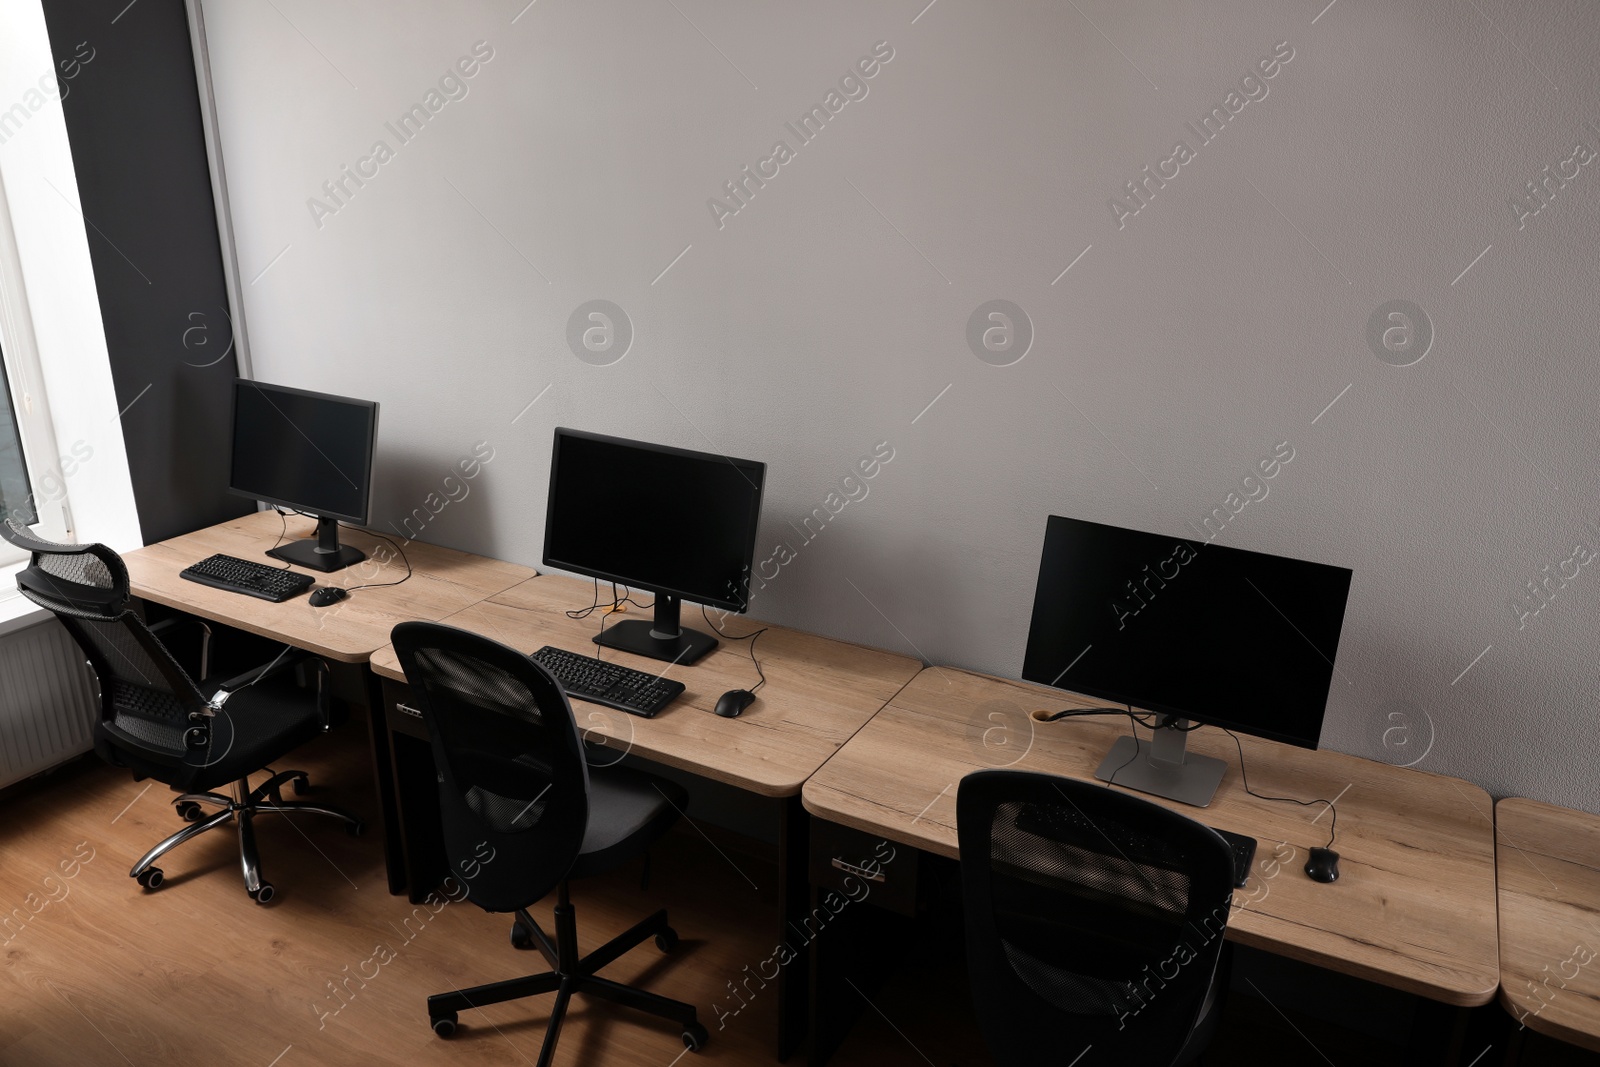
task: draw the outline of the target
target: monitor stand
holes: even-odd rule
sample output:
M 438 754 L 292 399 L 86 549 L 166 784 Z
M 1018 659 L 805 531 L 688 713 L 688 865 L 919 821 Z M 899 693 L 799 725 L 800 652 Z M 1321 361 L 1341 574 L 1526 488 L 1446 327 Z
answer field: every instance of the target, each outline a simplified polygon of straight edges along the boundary
M 1142 792 L 1199 807 L 1209 805 L 1227 769 L 1225 760 L 1185 753 L 1188 721 L 1160 715 L 1151 743 L 1143 743 L 1135 736 L 1120 736 L 1095 772 L 1095 778 Z
M 617 623 L 605 629 L 593 638 L 597 645 L 685 665 L 693 663 L 714 649 L 719 643 L 715 636 L 680 626 L 680 599 L 657 592 L 654 604 L 654 621 L 633 620 Z
M 296 541 L 268 551 L 267 555 L 291 564 L 323 572 L 337 571 L 366 559 L 366 554 L 354 546 L 340 545 L 337 520 L 319 516 L 316 537 Z

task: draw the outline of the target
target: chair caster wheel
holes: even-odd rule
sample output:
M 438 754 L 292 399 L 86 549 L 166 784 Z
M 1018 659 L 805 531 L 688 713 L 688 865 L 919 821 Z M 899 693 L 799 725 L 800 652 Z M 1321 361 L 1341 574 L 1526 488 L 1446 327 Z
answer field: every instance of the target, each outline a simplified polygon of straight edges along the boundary
M 312 790 L 307 776 L 302 775 L 292 779 L 292 785 L 294 794 L 298 796 L 304 796 Z
M 175 805 L 175 812 L 186 822 L 197 822 L 201 820 L 203 812 L 199 804 L 191 801 L 187 801 Z
M 430 1024 L 437 1037 L 449 1039 L 456 1033 L 458 1025 L 458 1014 L 453 1012 L 445 1015 L 430 1017 Z
M 150 867 L 136 876 L 136 880 L 142 888 L 153 891 L 160 888 L 164 882 L 164 873 L 159 867 Z
M 249 894 L 255 901 L 259 905 L 265 905 L 270 904 L 275 897 L 275 889 L 270 883 L 261 882 L 257 890 Z
M 693 1023 L 682 1032 L 681 1037 L 684 1045 L 688 1051 L 697 1052 L 703 1049 L 709 1038 L 708 1032 L 701 1024 Z
M 520 921 L 514 921 L 510 934 L 510 942 L 515 949 L 522 950 L 528 950 L 533 948 L 534 944 L 532 933 L 523 926 Z
M 655 936 L 655 942 L 659 950 L 665 953 L 669 953 L 677 947 L 679 940 L 677 933 L 670 926 Z
M 353 838 L 357 838 L 361 837 L 364 831 L 364 825 L 361 821 L 357 820 L 346 824 L 345 829 L 347 835 Z

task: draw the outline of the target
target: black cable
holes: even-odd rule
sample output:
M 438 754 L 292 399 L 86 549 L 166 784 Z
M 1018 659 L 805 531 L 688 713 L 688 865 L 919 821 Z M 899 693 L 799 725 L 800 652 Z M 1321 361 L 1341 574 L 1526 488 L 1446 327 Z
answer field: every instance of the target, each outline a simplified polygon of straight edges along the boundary
M 583 620 L 604 605 L 608 615 L 622 610 L 621 605 L 630 604 L 641 610 L 651 610 L 656 605 L 654 601 L 648 604 L 642 604 L 632 598 L 630 588 L 625 585 L 621 586 L 622 593 L 618 595 L 618 583 L 612 581 L 612 601 L 608 604 L 602 605 L 599 592 L 600 581 L 597 577 L 594 581 L 594 596 L 592 604 L 583 608 L 564 611 L 567 617 L 576 620 Z
M 360 589 L 386 587 L 399 585 L 410 579 L 413 573 L 409 560 L 404 551 L 395 541 L 386 535 L 342 522 L 336 524 L 341 528 L 361 533 L 378 538 L 388 543 L 399 555 L 406 567 L 406 574 L 401 578 L 391 582 L 377 583 L 368 583 L 360 585 L 345 587 L 345 593 L 349 593 Z
M 642 604 L 631 598 L 631 588 L 625 584 L 621 585 L 622 594 L 619 598 L 616 591 L 618 583 L 613 582 L 613 596 L 612 613 L 622 610 L 620 605 L 630 604 L 641 610 L 653 610 L 655 606 L 655 600 L 648 604 Z
M 406 567 L 406 575 L 392 582 L 374 583 L 345 587 L 346 594 L 360 589 L 386 587 L 402 584 L 410 578 L 413 572 L 407 556 L 401 546 L 388 536 L 371 530 L 364 529 L 342 521 L 336 522 L 340 528 L 379 538 L 383 540 L 393 547 Z M 295 509 L 272 505 L 272 509 L 279 514 L 281 525 L 280 535 L 272 549 L 276 549 L 286 535 L 286 513 L 315 520 L 321 520 L 319 516 Z M 286 563 L 281 569 L 290 570 L 290 564 Z
M 1139 757 L 1141 748 L 1135 727 L 1141 725 L 1153 732 L 1157 729 L 1164 728 L 1177 729 L 1185 733 L 1197 728 L 1199 723 L 1184 728 L 1159 726 L 1150 722 L 1147 714 L 1135 713 L 1130 704 L 1125 707 L 1103 707 L 1067 708 L 1047 716 L 1043 721 L 1048 722 L 1055 722 L 1065 718 L 1107 715 L 1126 715 L 1130 723 L 1130 733 L 1135 743 L 1133 752 L 1127 760 L 1113 771 L 1106 781 L 1108 787 L 1115 784 L 1116 777 Z
M 1130 734 L 1134 741 L 1134 748 L 1130 757 L 1107 778 L 1107 787 L 1113 785 L 1118 774 L 1137 759 L 1141 752 L 1141 748 L 1137 735 L 1136 724 L 1144 725 L 1153 732 L 1158 728 L 1150 725 L 1147 718 L 1137 715 L 1128 704 L 1125 710 L 1130 722 Z M 1124 709 L 1107 709 L 1116 713 L 1124 713 Z
M 1186 727 L 1152 725 L 1147 716 L 1134 713 L 1130 704 L 1127 708 L 1097 707 L 1064 709 L 1047 717 L 1044 721 L 1051 722 L 1072 717 L 1115 714 L 1128 716 L 1135 743 L 1134 754 L 1106 779 L 1108 785 L 1114 784 L 1116 776 L 1136 759 L 1140 752 L 1135 723 L 1151 730 L 1162 729 L 1174 729 L 1187 733 L 1207 724 L 1195 722 Z M 1297 798 L 1272 796 L 1259 793 L 1250 788 L 1240 739 L 1230 730 L 1219 727 L 1234 741 L 1238 752 L 1242 784 L 1247 794 L 1255 798 L 1276 802 L 1289 802 L 1308 807 L 1325 804 L 1332 817 L 1330 821 L 1330 834 L 1326 848 L 1331 848 L 1336 838 L 1337 810 L 1335 802 L 1322 798 L 1307 800 Z
M 593 603 L 585 608 L 568 610 L 564 613 L 569 619 L 578 620 L 585 619 L 599 608 L 599 578 L 594 578 L 594 587 Z
M 272 551 L 277 549 L 287 535 L 286 518 L 286 510 L 276 505 L 270 505 L 271 509 L 280 516 L 280 534 L 271 549 L 268 550 L 268 555 Z M 289 570 L 292 566 L 286 562 L 278 569 Z
M 1047 716 L 1043 721 L 1048 722 L 1054 722 L 1065 718 L 1085 716 L 1112 715 L 1137 715 L 1140 723 L 1148 729 L 1155 729 L 1147 720 L 1147 716 L 1132 712 L 1130 707 L 1103 707 L 1067 708 Z
M 720 629 L 710 618 L 706 606 L 702 604 L 702 614 L 708 624 L 721 638 L 732 641 L 750 640 L 749 653 L 760 679 L 756 685 L 747 690 L 752 694 L 765 685 L 767 680 L 755 653 L 755 645 L 760 636 L 766 632 L 771 627 L 763 626 L 750 634 L 736 636 L 728 634 Z
M 1245 791 L 1250 795 L 1259 799 L 1278 802 L 1291 802 L 1303 806 L 1326 805 L 1332 816 L 1330 823 L 1330 834 L 1326 848 L 1331 848 L 1336 837 L 1337 810 L 1335 802 L 1324 799 L 1305 800 L 1297 798 L 1270 796 L 1257 793 L 1249 787 L 1241 741 L 1231 730 L 1220 728 L 1234 740 L 1239 756 L 1241 776 Z

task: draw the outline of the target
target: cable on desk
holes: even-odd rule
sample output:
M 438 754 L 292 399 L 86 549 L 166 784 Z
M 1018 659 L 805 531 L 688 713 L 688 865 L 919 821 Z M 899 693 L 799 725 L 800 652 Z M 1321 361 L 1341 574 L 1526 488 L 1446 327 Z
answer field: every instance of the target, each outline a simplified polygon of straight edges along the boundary
M 1134 751 L 1127 760 L 1113 771 L 1106 781 L 1108 787 L 1115 784 L 1115 777 L 1139 757 L 1141 750 L 1135 725 L 1142 725 L 1153 731 L 1159 727 L 1150 722 L 1147 715 L 1135 713 L 1130 704 L 1125 707 L 1097 707 L 1064 709 L 1047 717 L 1044 721 L 1053 722 L 1066 718 L 1106 715 L 1126 715 L 1130 723 L 1130 732 L 1135 742 Z M 1182 728 L 1185 733 L 1196 727 Z
M 341 528 L 379 538 L 387 543 L 396 550 L 406 567 L 406 575 L 392 582 L 376 583 L 367 583 L 354 586 L 346 587 L 346 593 L 361 589 L 395 586 L 404 583 L 412 576 L 412 568 L 404 550 L 392 539 L 386 535 L 352 525 L 341 521 L 337 524 Z
M 599 596 L 599 578 L 594 578 L 593 583 L 593 602 L 590 606 L 580 609 L 565 610 L 564 614 L 570 619 L 577 620 L 585 619 L 600 607 Z
M 749 651 L 752 662 L 756 669 L 760 680 L 755 686 L 749 688 L 749 692 L 754 693 L 766 684 L 767 680 L 755 652 L 755 645 L 760 636 L 766 632 L 771 627 L 763 626 L 749 634 L 737 636 L 728 634 L 722 630 L 710 618 L 706 606 L 702 604 L 702 613 L 707 624 L 722 638 L 732 641 L 750 640 Z
M 1331 848 L 1336 837 L 1337 810 L 1335 802 L 1322 798 L 1307 800 L 1297 798 L 1270 796 L 1255 792 L 1249 785 L 1241 743 L 1238 737 L 1230 730 L 1220 728 L 1234 740 L 1239 755 L 1241 776 L 1245 790 L 1250 796 L 1269 801 L 1295 803 L 1302 806 L 1326 805 L 1332 816 L 1330 823 L 1330 834 L 1326 848 Z
M 618 594 L 618 583 L 612 582 L 612 599 L 609 605 L 604 605 L 608 615 L 621 610 L 620 605 L 631 604 L 641 610 L 648 610 L 654 608 L 654 600 L 649 604 L 642 604 L 632 599 L 630 587 L 621 585 L 622 593 Z M 597 577 L 594 581 L 594 595 L 592 604 L 583 608 L 564 611 L 568 618 L 576 620 L 586 619 L 595 611 L 602 607 L 599 591 L 600 581 Z
M 405 583 L 412 575 L 412 569 L 405 551 L 394 540 L 386 535 L 341 521 L 336 524 L 343 529 L 379 538 L 393 547 L 406 567 L 406 574 L 401 578 L 391 582 L 363 584 L 344 588 L 346 593 L 361 589 L 393 586 Z M 286 515 L 291 514 L 315 520 L 320 517 L 296 509 L 270 505 L 280 518 L 281 528 L 279 537 L 272 547 L 276 549 L 286 536 Z M 286 563 L 280 569 L 289 570 L 291 565 Z
M 1139 749 L 1135 723 L 1153 731 L 1160 728 L 1176 729 L 1187 734 L 1207 724 L 1193 723 L 1186 727 L 1163 727 L 1150 723 L 1148 715 L 1136 714 L 1129 704 L 1127 708 L 1097 707 L 1064 709 L 1047 717 L 1044 721 L 1053 722 L 1064 718 L 1114 714 L 1127 714 L 1136 744 L 1134 754 L 1113 772 L 1107 780 L 1107 786 L 1115 783 L 1116 776 L 1139 756 Z M 1322 798 L 1308 800 L 1297 798 L 1272 796 L 1256 792 L 1250 786 L 1240 739 L 1233 731 L 1220 727 L 1234 741 L 1238 753 L 1242 784 L 1247 794 L 1258 799 L 1276 802 L 1288 802 L 1308 807 L 1325 804 L 1331 815 L 1329 839 L 1325 847 L 1331 848 L 1336 838 L 1337 811 L 1335 801 Z
M 276 550 L 283 541 L 287 534 L 286 519 L 286 509 L 276 505 L 269 505 L 274 512 L 280 517 L 280 535 L 266 554 L 270 555 L 271 551 Z M 279 569 L 287 570 L 291 569 L 291 565 L 286 561 Z

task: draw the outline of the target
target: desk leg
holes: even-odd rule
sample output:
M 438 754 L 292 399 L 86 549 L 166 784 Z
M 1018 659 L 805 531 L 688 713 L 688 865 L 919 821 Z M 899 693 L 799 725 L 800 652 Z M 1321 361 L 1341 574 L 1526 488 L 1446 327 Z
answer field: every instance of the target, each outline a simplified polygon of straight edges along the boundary
M 780 799 L 778 908 L 780 925 L 776 944 L 793 943 L 791 929 L 798 929 L 808 909 L 809 816 L 803 808 L 801 797 L 797 795 Z M 780 972 L 778 986 L 779 1008 L 777 1058 L 782 1063 L 791 1056 L 805 1036 L 808 1016 L 810 951 L 803 951 Z
M 378 828 L 383 842 L 385 865 L 390 895 L 398 895 L 406 891 L 407 885 L 404 857 L 404 847 L 397 807 L 395 782 L 391 764 L 390 742 L 380 679 L 369 670 L 363 669 L 363 693 L 368 717 L 370 761 L 378 798 Z

